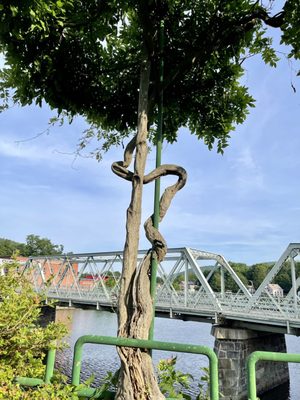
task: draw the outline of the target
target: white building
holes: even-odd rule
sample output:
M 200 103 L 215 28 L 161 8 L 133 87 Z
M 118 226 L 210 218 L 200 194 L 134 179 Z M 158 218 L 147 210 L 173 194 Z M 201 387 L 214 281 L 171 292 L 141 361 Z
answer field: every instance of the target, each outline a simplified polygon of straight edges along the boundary
M 268 284 L 265 288 L 266 291 L 270 294 L 275 297 L 283 297 L 283 289 L 279 286 L 281 285 L 275 284 Z

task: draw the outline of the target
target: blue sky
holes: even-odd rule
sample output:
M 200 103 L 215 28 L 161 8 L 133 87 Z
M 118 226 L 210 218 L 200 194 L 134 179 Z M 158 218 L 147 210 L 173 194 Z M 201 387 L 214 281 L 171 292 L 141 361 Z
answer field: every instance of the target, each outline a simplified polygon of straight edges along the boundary
M 247 121 L 233 132 L 229 147 L 223 156 L 209 150 L 185 129 L 180 130 L 178 142 L 173 145 L 164 145 L 163 162 L 181 164 L 189 173 L 187 185 L 177 196 L 160 228 L 170 247 L 190 247 L 222 254 L 229 260 L 251 263 L 276 260 L 290 242 L 299 242 L 300 206 L 300 151 L 299 117 L 300 113 L 299 80 L 296 76 L 297 65 L 283 58 L 276 70 L 266 67 L 258 58 L 248 60 L 245 81 L 256 100 L 256 108 L 251 109 Z M 55 243 L 64 245 L 66 251 L 81 252 L 119 250 L 123 247 L 125 232 L 125 214 L 130 198 L 130 184 L 114 176 L 109 168 L 113 161 L 122 159 L 122 148 L 109 151 L 100 163 L 92 159 L 74 157 L 71 153 L 75 150 L 77 141 L 85 126 L 83 120 L 77 119 L 71 126 L 53 127 L 50 132 L 31 139 L 47 128 L 49 118 L 54 115 L 46 106 L 22 108 L 15 106 L 0 115 L 0 184 L 0 236 L 14 240 L 24 242 L 27 235 L 32 233 L 49 238 Z M 153 185 L 145 189 L 143 220 L 152 212 L 153 190 Z M 151 152 L 149 158 L 148 172 L 153 167 L 155 154 Z M 147 242 L 142 233 L 140 248 L 147 248 Z M 168 178 L 162 181 L 162 187 L 174 181 Z M 296 89 L 296 93 L 292 90 L 291 82 Z

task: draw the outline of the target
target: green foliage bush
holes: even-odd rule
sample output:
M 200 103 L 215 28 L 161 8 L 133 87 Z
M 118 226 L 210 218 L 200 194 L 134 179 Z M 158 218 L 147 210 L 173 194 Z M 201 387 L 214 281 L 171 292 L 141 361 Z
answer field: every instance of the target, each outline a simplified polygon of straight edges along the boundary
M 75 388 L 70 385 L 68 385 L 61 383 L 57 383 L 45 385 L 37 388 L 31 388 L 25 389 L 16 384 L 11 381 L 1 384 L 0 389 L 0 399 L 11 400 L 48 400 L 52 399 L 59 400 L 78 400 L 79 398 L 76 393 Z
M 192 400 L 192 396 L 185 392 L 190 388 L 190 383 L 194 379 L 192 375 L 188 373 L 184 373 L 175 369 L 176 365 L 177 357 L 171 357 L 170 359 L 162 360 L 159 362 L 157 367 L 158 373 L 159 386 L 163 394 L 173 399 L 181 399 Z M 201 369 L 204 373 L 201 377 L 198 386 L 199 392 L 195 400 L 209 400 L 209 369 L 205 367 Z
M 61 341 L 68 331 L 63 324 L 51 323 L 44 329 L 38 325 L 38 320 L 41 314 L 43 298 L 34 291 L 30 283 L 26 280 L 25 276 L 18 273 L 18 262 L 13 262 L 1 265 L 0 288 L 0 399 L 10 400 L 27 399 L 45 400 L 50 399 L 59 399 L 64 400 L 68 399 L 77 400 L 78 398 L 73 387 L 66 385 L 64 380 L 59 376 L 52 385 L 45 385 L 35 389 L 25 389 L 16 384 L 14 380 L 18 376 L 43 378 L 45 370 L 44 360 L 47 349 L 57 341 Z

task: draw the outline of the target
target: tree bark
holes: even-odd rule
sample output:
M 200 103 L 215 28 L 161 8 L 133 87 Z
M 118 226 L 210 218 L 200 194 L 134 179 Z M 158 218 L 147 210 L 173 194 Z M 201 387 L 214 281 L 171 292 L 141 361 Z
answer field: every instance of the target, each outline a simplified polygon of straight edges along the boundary
M 137 259 L 139 240 L 139 233 L 141 222 L 141 211 L 144 174 L 148 149 L 147 145 L 148 121 L 148 99 L 150 68 L 150 63 L 147 59 L 143 64 L 141 70 L 138 115 L 138 124 L 137 135 L 127 146 L 123 162 L 117 164 L 126 170 L 130 164 L 134 147 L 135 153 L 134 173 L 128 173 L 132 182 L 132 192 L 131 201 L 127 211 L 126 232 L 123 260 L 123 267 L 118 307 L 118 336 L 125 337 L 147 339 L 152 315 L 152 306 L 150 297 L 150 285 L 148 275 L 148 271 L 144 268 L 137 269 Z M 128 400 L 165 399 L 158 387 L 154 372 L 151 358 L 148 351 L 124 347 L 118 349 L 121 362 L 118 387 L 116 395 L 116 400 Z
M 183 168 L 173 165 L 163 165 L 145 176 L 145 169 L 148 150 L 147 142 L 148 126 L 148 102 L 150 63 L 146 60 L 141 69 L 138 116 L 138 125 L 137 134 L 128 144 L 124 153 L 124 160 L 112 164 L 112 171 L 124 179 L 132 182 L 132 192 L 131 201 L 127 211 L 126 232 L 123 260 L 123 266 L 118 306 L 118 336 L 142 339 L 148 339 L 149 332 L 153 316 L 153 304 L 150 292 L 150 269 L 152 256 L 156 257 L 158 262 L 162 261 L 166 253 L 167 249 L 165 241 L 159 232 L 153 226 L 153 216 L 147 219 L 144 225 L 147 237 L 153 246 L 141 263 L 137 266 L 137 259 L 141 218 L 143 184 L 147 184 L 164 175 L 172 174 L 178 176 L 178 182 L 166 189 L 160 200 L 160 221 L 164 217 L 171 202 L 177 191 L 184 186 L 186 179 L 186 173 Z M 160 391 L 155 374 L 151 356 L 147 349 L 118 348 L 121 365 L 116 400 L 161 400 L 165 398 Z M 127 169 L 131 163 L 134 150 L 135 154 L 134 173 Z

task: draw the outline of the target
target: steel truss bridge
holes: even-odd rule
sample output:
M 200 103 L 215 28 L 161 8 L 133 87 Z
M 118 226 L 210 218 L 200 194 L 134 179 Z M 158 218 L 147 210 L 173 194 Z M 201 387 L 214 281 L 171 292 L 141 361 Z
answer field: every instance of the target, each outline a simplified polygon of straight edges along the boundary
M 169 249 L 166 258 L 158 267 L 158 277 L 156 311 L 156 315 L 167 317 L 227 324 L 233 327 L 243 327 L 273 332 L 279 332 L 300 335 L 300 299 L 298 295 L 298 289 L 300 285 L 300 276 L 296 277 L 295 260 L 300 254 L 300 243 L 290 243 L 286 249 L 254 293 L 247 287 L 243 283 L 223 256 L 209 252 L 187 248 L 175 248 Z M 77 306 L 86 307 L 107 308 L 116 312 L 123 256 L 122 251 L 81 254 L 74 254 L 51 257 L 31 257 L 23 266 L 23 273 L 29 276 L 34 285 L 36 291 L 44 293 L 47 299 L 55 299 L 62 303 Z M 292 283 L 292 287 L 289 293 L 283 297 L 275 297 L 265 290 L 266 286 L 274 281 L 275 277 L 288 262 Z M 216 292 L 212 289 L 210 282 L 213 276 L 218 270 L 220 274 L 220 291 Z M 234 293 L 227 290 L 228 277 L 234 280 L 238 288 L 238 292 Z M 192 273 L 198 279 L 196 288 L 188 281 Z M 138 262 L 142 260 L 147 251 L 139 251 Z

